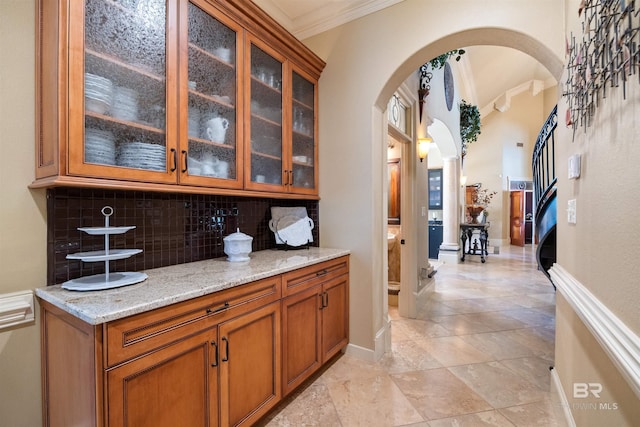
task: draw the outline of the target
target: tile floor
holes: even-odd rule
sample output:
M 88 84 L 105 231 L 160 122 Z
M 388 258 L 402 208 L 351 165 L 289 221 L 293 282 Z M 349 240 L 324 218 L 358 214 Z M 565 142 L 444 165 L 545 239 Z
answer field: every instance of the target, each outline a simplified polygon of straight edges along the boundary
M 555 301 L 553 287 L 543 274 L 536 269 L 534 252 L 531 248 L 503 247 L 500 254 L 490 254 L 485 265 L 481 263 L 479 257 L 469 257 L 462 265 L 442 264 L 437 271 L 434 290 L 420 305 L 418 317 L 414 319 L 402 318 L 392 306 L 388 312 L 392 321 L 392 349 L 378 363 L 368 362 L 343 354 L 269 414 L 261 424 L 267 426 L 367 426 L 390 426 L 439 427 L 448 426 L 565 426 L 554 410 L 550 388 L 549 366 L 553 365 L 555 324 Z

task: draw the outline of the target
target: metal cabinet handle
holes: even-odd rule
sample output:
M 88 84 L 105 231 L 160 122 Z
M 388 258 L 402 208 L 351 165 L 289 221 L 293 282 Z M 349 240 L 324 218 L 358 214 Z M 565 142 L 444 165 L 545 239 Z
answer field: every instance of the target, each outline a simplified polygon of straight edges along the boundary
M 292 186 L 293 186 L 293 172 L 291 169 L 289 172 L 289 185 Z
M 323 303 L 323 307 L 325 308 L 328 307 L 329 303 L 329 297 L 328 292 L 324 292 L 325 300 Z
M 216 308 L 207 308 L 206 311 L 207 314 L 211 314 L 219 312 L 227 309 L 228 307 L 229 309 L 229 302 L 225 302 L 224 304 Z
M 316 275 L 317 277 L 326 275 L 329 272 L 325 269 L 322 270 L 317 272 L 316 271 Z
M 181 152 L 183 156 L 184 160 L 184 167 L 181 171 L 182 173 L 186 173 L 188 169 L 188 167 L 187 152 L 186 150 L 182 150 Z
M 216 342 L 212 340 L 211 344 L 215 349 L 215 353 L 214 360 L 211 365 L 213 367 L 217 367 L 218 365 L 218 347 Z
M 222 341 L 224 341 L 226 345 L 225 346 L 225 355 L 221 360 L 221 361 L 226 362 L 229 360 L 229 342 L 227 338 L 226 337 L 222 337 Z
M 173 165 L 170 169 L 171 173 L 172 172 L 176 171 L 177 167 L 177 152 L 175 148 L 171 148 L 171 151 L 173 155 Z
M 320 303 L 319 310 L 323 310 L 324 308 L 324 297 L 323 293 L 318 294 L 318 295 L 320 298 Z

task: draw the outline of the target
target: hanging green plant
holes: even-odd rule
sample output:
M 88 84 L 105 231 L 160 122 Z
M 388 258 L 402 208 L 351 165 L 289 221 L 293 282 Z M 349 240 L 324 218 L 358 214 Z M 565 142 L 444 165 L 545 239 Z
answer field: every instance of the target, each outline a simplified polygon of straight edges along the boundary
M 467 145 L 477 140 L 478 135 L 481 133 L 481 118 L 479 110 L 477 106 L 469 104 L 463 99 L 460 104 L 460 133 L 462 144 L 462 151 L 463 155 L 466 154 L 466 149 Z
M 430 60 L 429 63 L 433 69 L 439 69 L 443 67 L 450 57 L 456 57 L 454 58 L 456 61 L 460 61 L 461 57 L 466 51 L 462 49 L 456 49 L 451 51 L 450 51 L 436 57 Z

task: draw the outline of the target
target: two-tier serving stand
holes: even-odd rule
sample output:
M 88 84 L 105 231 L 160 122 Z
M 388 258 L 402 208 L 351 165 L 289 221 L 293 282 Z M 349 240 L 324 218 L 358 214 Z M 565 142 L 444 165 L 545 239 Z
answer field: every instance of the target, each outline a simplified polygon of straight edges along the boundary
M 109 218 L 113 213 L 113 208 L 109 206 L 105 206 L 101 211 L 105 218 L 105 227 L 82 227 L 77 229 L 91 235 L 104 235 L 104 250 L 85 252 L 81 252 L 67 255 L 66 259 L 79 260 L 86 262 L 105 262 L 105 273 L 73 279 L 63 283 L 62 288 L 70 290 L 81 291 L 101 290 L 115 288 L 133 284 L 141 282 L 148 278 L 147 274 L 139 272 L 109 272 L 109 262 L 113 260 L 125 259 L 142 252 L 142 249 L 110 249 L 109 244 L 109 236 L 112 235 L 122 234 L 135 228 L 135 226 L 129 226 L 113 227 L 109 225 Z

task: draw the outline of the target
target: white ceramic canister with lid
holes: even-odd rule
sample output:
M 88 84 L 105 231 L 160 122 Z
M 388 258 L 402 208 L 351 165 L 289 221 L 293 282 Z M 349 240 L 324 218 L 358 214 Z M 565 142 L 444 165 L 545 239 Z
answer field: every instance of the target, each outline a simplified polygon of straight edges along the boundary
M 228 257 L 228 261 L 234 262 L 250 261 L 249 255 L 252 251 L 252 243 L 253 237 L 252 237 L 241 232 L 237 227 L 237 231 L 223 238 L 224 244 L 224 252 Z

